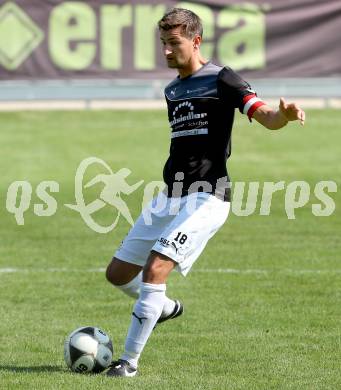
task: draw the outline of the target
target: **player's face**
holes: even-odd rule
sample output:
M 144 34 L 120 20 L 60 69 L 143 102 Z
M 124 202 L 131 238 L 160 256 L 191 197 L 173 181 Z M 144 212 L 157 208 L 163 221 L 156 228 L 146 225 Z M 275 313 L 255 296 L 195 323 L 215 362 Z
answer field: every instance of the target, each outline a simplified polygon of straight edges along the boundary
M 169 68 L 177 68 L 179 69 L 187 67 L 191 60 L 193 56 L 194 52 L 194 40 L 186 37 L 182 35 L 182 30 L 180 26 L 171 30 L 165 31 L 161 30 L 160 34 L 160 38 L 163 48 L 163 52 L 166 59 Z

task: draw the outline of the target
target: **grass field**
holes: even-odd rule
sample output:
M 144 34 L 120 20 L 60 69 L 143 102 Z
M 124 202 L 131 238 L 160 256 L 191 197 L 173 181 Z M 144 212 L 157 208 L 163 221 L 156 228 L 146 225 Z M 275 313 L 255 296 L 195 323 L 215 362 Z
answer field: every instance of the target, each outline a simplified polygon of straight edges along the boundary
M 312 212 L 312 203 L 320 203 L 312 192 L 308 204 L 297 210 L 295 220 L 288 220 L 284 207 L 284 190 L 274 194 L 270 216 L 259 215 L 259 201 L 254 215 L 241 217 L 231 214 L 226 224 L 211 241 L 187 278 L 171 274 L 167 293 L 184 301 L 186 309 L 184 316 L 155 330 L 140 360 L 140 376 L 133 379 L 110 379 L 103 375 L 83 376 L 70 373 L 63 362 L 63 341 L 74 328 L 85 325 L 100 326 L 112 336 L 116 359 L 122 351 L 133 302 L 108 285 L 100 269 L 104 268 L 130 226 L 122 219 L 110 234 L 98 234 L 87 227 L 78 213 L 65 207 L 64 203 L 74 203 L 74 176 L 79 163 L 86 157 L 95 156 L 106 161 L 114 171 L 127 166 L 132 172 L 127 182 L 160 180 L 164 161 L 168 153 L 169 132 L 165 111 L 135 112 L 26 112 L 1 114 L 0 253 L 0 389 L 252 389 L 341 389 L 341 239 L 340 191 L 341 177 L 340 153 L 341 135 L 341 116 L 336 110 L 307 111 L 307 126 L 292 124 L 278 133 L 272 133 L 238 116 L 234 130 L 232 159 L 228 162 L 232 181 L 307 181 L 313 188 L 321 179 L 337 182 L 339 192 L 330 194 L 336 204 L 336 211 L 329 217 L 315 217 Z M 24 214 L 25 225 L 18 226 L 13 215 L 6 210 L 6 193 L 11 183 L 18 180 L 31 182 L 33 192 L 30 207 Z M 46 179 L 59 182 L 59 192 L 54 194 L 58 207 L 53 217 L 38 217 L 34 212 L 34 203 L 42 203 L 34 192 L 37 185 Z M 135 219 L 141 210 L 142 189 L 125 198 Z M 116 211 L 108 206 L 98 214 L 98 221 L 111 223 Z M 100 185 L 86 195 L 96 199 Z

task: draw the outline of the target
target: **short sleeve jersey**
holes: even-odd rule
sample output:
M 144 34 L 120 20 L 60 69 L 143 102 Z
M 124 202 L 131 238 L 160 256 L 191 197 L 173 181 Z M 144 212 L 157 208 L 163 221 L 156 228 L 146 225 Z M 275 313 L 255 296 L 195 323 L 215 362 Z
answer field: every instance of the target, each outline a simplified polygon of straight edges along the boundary
M 224 187 L 224 194 L 218 189 L 217 181 L 225 178 L 225 182 L 229 180 L 226 166 L 226 162 L 231 153 L 231 134 L 235 109 L 237 108 L 251 118 L 255 110 L 264 103 L 259 99 L 248 83 L 230 68 L 217 66 L 209 61 L 194 74 L 182 79 L 178 77 L 165 88 L 165 93 L 168 109 L 168 117 L 171 130 L 171 141 L 169 157 L 163 171 L 164 180 L 168 187 L 168 196 L 172 196 L 173 187 L 175 182 L 182 182 L 181 197 L 191 192 L 201 191 L 213 193 L 225 200 L 229 200 L 229 193 L 228 188 Z
M 168 116 L 171 129 L 171 141 L 169 157 L 164 167 L 163 176 L 167 186 L 168 196 L 174 196 L 174 190 L 182 192 L 176 196 L 185 196 L 192 192 L 206 192 L 213 193 L 224 200 L 229 201 L 230 192 L 228 186 L 229 179 L 226 166 L 227 160 L 231 153 L 231 134 L 234 118 L 234 114 L 236 107 L 251 119 L 255 110 L 264 103 L 259 99 L 248 83 L 228 67 L 221 67 L 209 62 L 195 73 L 185 78 L 176 78 L 164 89 L 168 108 Z M 220 183 L 225 183 L 222 188 L 218 188 Z

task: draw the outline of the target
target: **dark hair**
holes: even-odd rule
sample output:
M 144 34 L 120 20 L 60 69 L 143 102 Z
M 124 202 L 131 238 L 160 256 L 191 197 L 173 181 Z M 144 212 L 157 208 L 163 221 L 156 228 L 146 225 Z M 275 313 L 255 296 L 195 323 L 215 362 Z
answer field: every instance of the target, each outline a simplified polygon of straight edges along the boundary
M 183 35 L 189 38 L 194 38 L 195 35 L 198 35 L 202 37 L 203 31 L 202 22 L 200 18 L 193 12 L 189 10 L 181 8 L 174 8 L 166 13 L 158 23 L 159 30 L 170 30 L 177 27 L 181 26 L 182 28 Z

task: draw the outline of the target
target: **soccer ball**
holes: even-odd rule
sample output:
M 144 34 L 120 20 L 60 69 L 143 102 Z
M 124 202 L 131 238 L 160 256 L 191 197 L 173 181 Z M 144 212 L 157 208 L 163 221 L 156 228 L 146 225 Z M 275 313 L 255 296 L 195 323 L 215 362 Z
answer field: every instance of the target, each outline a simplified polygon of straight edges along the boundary
M 64 345 L 64 358 L 67 365 L 73 372 L 80 373 L 99 373 L 108 367 L 112 361 L 113 349 L 112 343 L 108 335 L 100 329 L 96 327 L 92 327 L 88 326 L 79 328 L 73 331 L 67 338 Z

